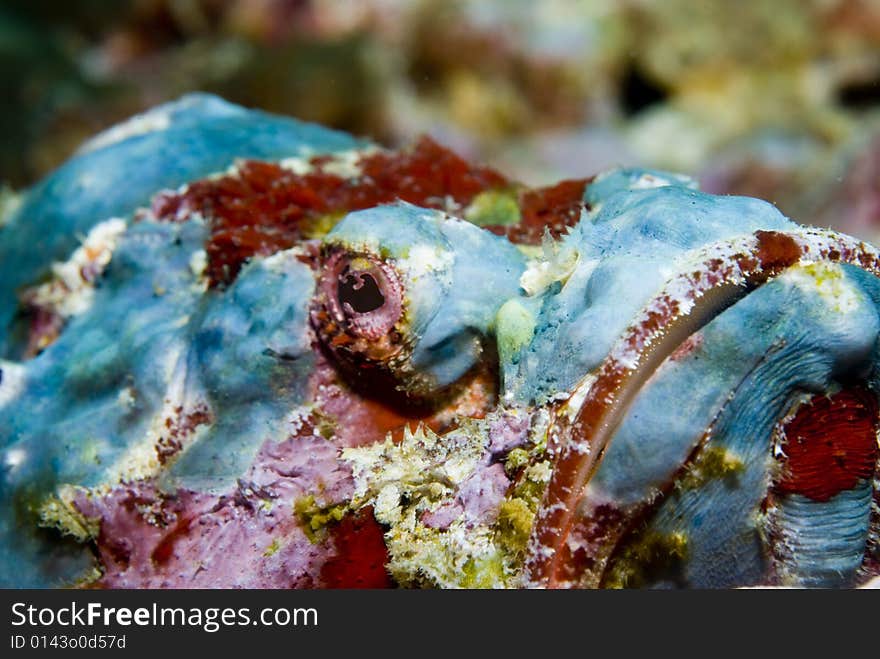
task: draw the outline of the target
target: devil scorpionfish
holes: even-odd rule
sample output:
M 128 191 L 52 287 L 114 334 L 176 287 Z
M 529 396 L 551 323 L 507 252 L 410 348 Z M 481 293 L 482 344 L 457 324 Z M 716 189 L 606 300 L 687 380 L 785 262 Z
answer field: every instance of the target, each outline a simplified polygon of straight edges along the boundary
M 23 194 L 5 198 L 0 226 L 0 585 L 17 587 L 618 587 L 861 586 L 880 573 L 880 470 L 878 466 L 878 393 L 880 389 L 880 256 L 873 246 L 829 230 L 801 227 L 759 199 L 705 194 L 686 176 L 624 168 L 535 190 L 467 162 L 427 138 L 395 151 L 324 128 L 233 106 L 213 96 L 191 94 L 97 135 L 63 166 Z

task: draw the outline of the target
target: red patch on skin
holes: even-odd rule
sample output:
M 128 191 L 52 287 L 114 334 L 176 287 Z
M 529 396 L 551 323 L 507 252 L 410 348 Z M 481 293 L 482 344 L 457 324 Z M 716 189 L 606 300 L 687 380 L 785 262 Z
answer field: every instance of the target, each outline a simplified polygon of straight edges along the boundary
M 182 407 L 178 406 L 175 410 L 176 417 L 166 418 L 165 423 L 166 430 L 157 441 L 155 448 L 159 462 L 164 465 L 167 461 L 181 450 L 183 439 L 201 425 L 206 425 L 213 422 L 213 417 L 210 410 L 202 403 L 184 415 Z
M 575 583 L 586 573 L 594 571 L 597 564 L 596 558 L 591 553 L 592 547 L 581 536 L 579 527 L 575 525 L 569 533 L 569 541 L 559 547 L 560 557 L 560 568 L 555 576 L 560 581 Z
M 399 199 L 421 206 L 436 208 L 445 208 L 449 196 L 459 207 L 469 204 L 476 195 L 486 190 L 506 187 L 511 184 L 505 177 L 491 168 L 472 165 L 451 151 L 441 146 L 427 137 L 422 137 L 413 148 L 397 152 L 380 152 L 363 158 L 360 163 L 362 174 L 357 194 L 352 197 L 353 204 L 348 209 L 367 208 Z
M 794 239 L 786 234 L 774 231 L 766 231 L 760 230 L 755 233 L 757 241 L 757 256 L 763 270 L 779 270 L 791 266 L 799 260 L 802 254 L 801 250 Z
M 391 588 L 393 583 L 385 568 L 389 558 L 388 552 L 384 541 L 384 530 L 375 519 L 371 508 L 366 508 L 356 514 L 348 515 L 332 528 L 331 534 L 337 553 L 324 564 L 321 570 L 321 586 L 327 588 Z
M 614 537 L 618 529 L 621 528 L 628 518 L 621 510 L 610 504 L 601 504 L 595 508 L 589 518 L 582 521 L 581 525 L 583 529 L 582 533 L 584 538 L 593 543 L 606 541 L 610 537 Z
M 335 420 L 334 440 L 345 446 L 366 446 L 382 440 L 391 432 L 393 442 L 402 440 L 404 427 L 409 426 L 413 428 L 421 422 L 436 432 L 442 429 L 440 424 L 429 416 L 406 415 L 401 411 L 388 404 L 362 396 L 348 390 L 341 384 L 325 385 L 318 399 L 321 406 L 320 410 Z
M 537 245 L 541 243 L 546 228 L 553 238 L 558 238 L 567 228 L 575 225 L 579 220 L 582 212 L 586 206 L 583 197 L 586 187 L 593 179 L 566 180 L 549 187 L 523 191 L 518 198 L 521 212 L 521 220 L 518 224 L 510 226 L 487 226 L 488 230 L 498 235 L 504 235 L 514 243 Z
M 311 159 L 312 172 L 297 174 L 274 163 L 246 161 L 239 165 L 237 174 L 193 182 L 181 195 L 165 193 L 155 196 L 152 212 L 162 221 L 184 221 L 196 212 L 209 220 L 212 231 L 206 246 L 208 258 L 207 274 L 212 287 L 231 283 L 247 259 L 255 255 L 268 255 L 293 246 L 307 234 L 315 221 L 328 214 L 343 213 L 401 200 L 425 207 L 447 209 L 450 205 L 465 206 L 482 191 L 510 186 L 508 179 L 489 168 L 472 165 L 425 136 L 411 148 L 400 151 L 365 154 L 357 164 L 361 174 L 348 179 L 325 171 L 324 167 L 331 159 L 325 155 Z
M 784 426 L 786 440 L 783 449 L 786 456 L 781 480 L 776 485 L 776 491 L 785 494 L 799 494 L 816 501 L 827 501 L 840 492 L 854 488 L 858 481 L 872 477 L 878 457 L 878 410 L 876 398 L 870 391 L 860 387 L 849 387 L 830 397 L 817 396 L 799 408 L 794 418 Z
M 497 375 L 491 368 L 485 367 L 480 369 L 458 394 L 441 406 L 422 409 L 417 406 L 410 408 L 402 407 L 380 397 L 371 397 L 352 390 L 345 384 L 320 350 L 315 349 L 317 364 L 310 381 L 311 399 L 315 401 L 321 412 L 334 420 L 334 441 L 345 447 L 369 445 L 382 440 L 390 433 L 393 442 L 401 442 L 406 426 L 413 430 L 421 423 L 438 434 L 452 429 L 458 415 L 470 418 L 481 418 L 497 404 Z
M 310 159 L 312 171 L 300 175 L 275 163 L 243 161 L 232 175 L 200 180 L 190 184 L 183 193 L 164 192 L 156 195 L 152 203 L 152 214 L 161 221 L 181 222 L 197 213 L 208 220 L 211 232 L 205 248 L 208 257 L 207 274 L 211 287 L 223 286 L 232 282 L 245 262 L 254 255 L 266 256 L 293 246 L 304 239 L 322 217 L 369 208 L 401 200 L 420 206 L 457 213 L 486 190 L 518 189 L 522 220 L 518 225 L 487 227 L 491 231 L 518 243 L 540 244 L 546 229 L 555 238 L 577 222 L 584 208 L 583 193 L 591 179 L 567 180 L 550 187 L 531 190 L 521 188 L 491 168 L 473 165 L 424 136 L 411 147 L 397 151 L 382 151 L 363 155 L 356 164 L 359 174 L 348 179 L 324 170 L 333 157 L 320 156 Z
M 630 334 L 626 340 L 629 349 L 640 354 L 649 340 L 660 330 L 666 326 L 678 315 L 680 308 L 679 301 L 666 294 L 654 301 L 656 308 L 648 311 L 639 326 L 639 331 Z
M 160 542 L 153 551 L 151 555 L 152 561 L 158 565 L 162 565 L 168 562 L 174 555 L 175 544 L 177 540 L 188 535 L 191 529 L 193 519 L 185 517 L 179 520 L 172 530 L 164 536 Z

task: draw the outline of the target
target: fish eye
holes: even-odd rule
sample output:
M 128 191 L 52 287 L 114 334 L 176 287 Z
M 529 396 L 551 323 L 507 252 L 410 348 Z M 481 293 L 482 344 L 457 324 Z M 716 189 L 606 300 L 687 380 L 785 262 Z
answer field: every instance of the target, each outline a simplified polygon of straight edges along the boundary
M 335 247 L 327 252 L 319 275 L 316 299 L 312 311 L 312 317 L 320 338 L 340 358 L 356 361 L 383 362 L 401 349 L 396 327 L 403 316 L 404 287 L 394 265 L 376 256 L 362 254 Z
M 345 308 L 346 306 L 356 313 L 368 313 L 383 307 L 385 299 L 374 276 L 368 272 L 352 272 L 348 267 L 340 276 L 337 288 L 337 300 Z

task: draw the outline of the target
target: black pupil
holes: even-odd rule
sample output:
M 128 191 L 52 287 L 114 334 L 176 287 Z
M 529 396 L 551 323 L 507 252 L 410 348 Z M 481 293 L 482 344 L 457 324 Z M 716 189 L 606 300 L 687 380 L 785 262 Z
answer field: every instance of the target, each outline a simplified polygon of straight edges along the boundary
M 376 310 L 384 305 L 385 300 L 374 277 L 367 273 L 349 274 L 344 275 L 338 287 L 338 300 L 342 304 L 348 303 L 356 313 L 366 313 Z

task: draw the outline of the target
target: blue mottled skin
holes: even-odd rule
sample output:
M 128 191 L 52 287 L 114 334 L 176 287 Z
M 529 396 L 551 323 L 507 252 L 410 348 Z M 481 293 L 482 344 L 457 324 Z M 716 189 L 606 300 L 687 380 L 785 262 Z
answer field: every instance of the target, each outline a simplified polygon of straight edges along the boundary
M 314 284 L 311 270 L 286 253 L 248 264 L 228 291 L 205 291 L 190 268 L 191 254 L 201 248 L 206 230 L 198 220 L 178 225 L 141 222 L 131 227 L 117 249 L 90 310 L 72 320 L 56 343 L 25 365 L 25 389 L 14 404 L 0 410 L 0 440 L 6 465 L 14 454 L 24 455 L 0 482 L 0 542 L 6 559 L 0 562 L 0 583 L 22 586 L 55 586 L 77 576 L 75 568 L 60 569 L 59 547 L 47 555 L 42 533 L 34 537 L 33 520 L 20 506 L 34 507 L 62 483 L 91 487 L 116 482 L 138 463 L 127 454 L 151 434 L 151 424 L 164 421 L 166 399 L 182 406 L 184 414 L 201 404 L 217 421 L 207 425 L 172 468 L 162 471 L 160 483 L 167 488 L 186 487 L 204 491 L 223 490 L 245 471 L 265 439 L 287 437 L 286 418 L 304 400 L 306 380 L 314 362 L 307 338 L 307 306 Z M 84 547 L 70 544 L 65 559 L 82 568 L 90 562 Z
M 20 206 L 0 231 L 0 260 L 4 274 L 0 281 L 0 358 L 13 356 L 14 346 L 10 345 L 8 331 L 16 309 L 16 291 L 46 275 L 52 262 L 64 260 L 94 225 L 111 217 L 130 218 L 135 209 L 147 205 L 154 194 L 163 189 L 174 189 L 187 182 L 225 170 L 236 158 L 273 159 L 355 148 L 364 144 L 347 135 L 317 126 L 232 105 L 210 95 L 194 94 L 150 111 L 153 117 L 166 116 L 168 121 L 157 122 L 158 128 L 101 144 L 74 157 L 26 193 Z
M 505 380 L 518 400 L 543 402 L 561 392 L 570 391 L 582 376 L 598 366 L 635 315 L 675 271 L 674 260 L 701 246 L 760 229 L 785 230 L 797 227 L 772 205 L 754 198 L 710 195 L 694 189 L 693 181 L 678 176 L 642 170 L 615 170 L 599 178 L 585 190 L 593 210 L 561 241 L 560 250 L 572 249 L 578 255 L 577 266 L 563 284 L 549 288 L 541 297 L 534 338 L 519 357 L 516 373 L 508 373 Z
M 211 409 L 218 411 L 216 420 L 190 449 L 181 456 L 163 476 L 165 486 L 180 486 L 203 491 L 218 491 L 234 481 L 252 461 L 255 452 L 267 437 L 284 438 L 290 430 L 285 426 L 292 411 L 306 400 L 306 381 L 314 366 L 307 325 L 307 303 L 313 295 L 314 281 L 311 270 L 287 250 L 268 259 L 257 259 L 246 265 L 232 286 L 223 293 L 215 292 L 205 296 L 203 313 L 192 336 L 192 360 L 187 371 L 198 375 Z
M 744 467 L 731 477 L 710 479 L 691 490 L 675 491 L 664 500 L 647 530 L 664 535 L 679 533 L 689 541 L 684 580 L 693 587 L 724 587 L 759 583 L 768 569 L 759 529 L 760 504 L 770 483 L 772 471 L 771 435 L 774 426 L 800 394 L 832 391 L 841 379 L 865 380 L 878 387 L 876 347 L 880 338 L 880 280 L 853 266 L 833 266 L 856 305 L 844 314 L 834 310 L 835 302 L 806 289 L 785 274 L 756 289 L 703 327 L 699 346 L 683 358 L 667 361 L 655 372 L 629 408 L 589 486 L 594 496 L 632 510 L 650 503 L 671 483 L 708 428 L 713 430 L 707 447 L 721 450 Z M 601 176 L 585 192 L 593 210 L 561 243 L 579 254 L 577 265 L 563 285 L 552 286 L 541 296 L 534 339 L 508 368 L 515 373 L 507 377 L 519 399 L 541 401 L 572 389 L 584 374 L 596 369 L 635 314 L 675 271 L 675 263 L 695 248 L 761 229 L 785 230 L 797 228 L 771 205 L 751 198 L 714 196 L 697 191 L 689 180 L 656 172 L 621 170 Z M 870 481 L 863 481 L 855 491 L 842 493 L 827 503 L 781 500 L 780 524 L 802 549 L 788 568 L 796 583 L 814 586 L 847 585 L 861 564 L 868 537 Z M 830 540 L 823 528 L 841 531 Z
M 205 405 L 216 419 L 161 479 L 166 487 L 186 486 L 209 491 L 221 490 L 246 470 L 259 446 L 268 438 L 285 438 L 284 420 L 304 399 L 305 385 L 313 360 L 307 337 L 307 306 L 315 283 L 310 269 L 288 254 L 248 264 L 228 291 L 208 291 L 191 268 L 192 255 L 203 248 L 207 228 L 197 220 L 178 225 L 141 221 L 126 231 L 86 313 L 71 320 L 58 340 L 36 358 L 24 363 L 23 393 L 0 411 L 0 440 L 3 475 L 0 492 L 0 586 L 41 587 L 68 584 L 91 566 L 90 552 L 82 545 L 58 542 L 57 533 L 34 528 L 38 505 L 62 484 L 92 486 L 117 482 L 133 458 L 127 456 L 162 418 L 166 398 Z M 166 129 L 134 136 L 76 157 L 27 193 L 20 209 L 0 231 L 0 347 L 9 335 L 5 329 L 15 313 L 15 289 L 39 280 L 53 260 L 64 260 L 93 225 L 112 216 L 128 218 L 156 192 L 226 168 L 237 157 L 281 158 L 358 146 L 349 136 L 295 121 L 246 110 L 200 94 L 162 109 L 172 117 Z M 0 362 L 8 387 L 16 364 Z
M 262 443 L 286 438 L 291 415 L 308 403 L 308 380 L 315 367 L 308 308 L 316 289 L 316 274 L 290 250 L 250 260 L 229 288 L 210 291 L 196 265 L 208 231 L 201 218 L 174 225 L 146 220 L 130 225 L 119 241 L 88 309 L 71 319 L 58 339 L 31 361 L 14 362 L 17 345 L 11 332 L 19 289 L 41 281 L 53 261 L 65 260 L 92 226 L 113 216 L 127 219 L 156 192 L 223 170 L 237 157 L 272 159 L 360 147 L 360 143 L 342 134 L 229 105 L 213 97 L 194 96 L 162 109 L 168 125 L 110 142 L 100 140 L 27 193 L 21 206 L 0 231 L 0 357 L 0 468 L 0 586 L 39 587 L 70 585 L 94 567 L 90 549 L 38 525 L 40 508 L 64 486 L 110 487 L 129 478 L 151 477 L 167 490 L 223 491 L 247 470 Z M 641 170 L 616 170 L 599 177 L 584 193 L 592 209 L 555 247 L 563 266 L 538 290 L 526 292 L 520 284 L 529 275 L 525 254 L 505 239 L 434 210 L 398 203 L 348 214 L 324 239 L 325 246 L 392 260 L 404 283 L 410 369 L 436 389 L 456 382 L 482 358 L 486 340 L 498 339 L 506 402 L 532 408 L 567 395 L 600 364 L 635 316 L 697 248 L 761 229 L 784 231 L 798 228 L 771 205 L 755 199 L 705 195 L 686 177 Z M 711 427 L 709 444 L 740 464 L 731 478 L 710 478 L 665 496 L 648 530 L 687 536 L 687 559 L 681 579 L 695 587 L 759 583 L 767 568 L 767 550 L 759 529 L 759 506 L 772 477 L 772 427 L 800 394 L 833 391 L 842 378 L 856 378 L 878 387 L 880 281 L 852 266 L 830 266 L 827 272 L 849 301 L 845 312 L 810 288 L 796 267 L 744 296 L 698 331 L 703 341 L 682 358 L 666 360 L 645 383 L 621 423 L 589 488 L 626 511 L 652 504 Z M 872 483 L 866 482 L 823 503 L 794 496 L 780 502 L 775 519 L 798 549 L 785 565 L 797 583 L 822 586 L 849 584 L 865 550 Z M 155 464 L 152 441 L 166 419 L 199 411 L 201 423 L 185 432 L 183 451 L 170 466 Z M 517 304 L 506 324 L 499 321 L 508 302 Z

